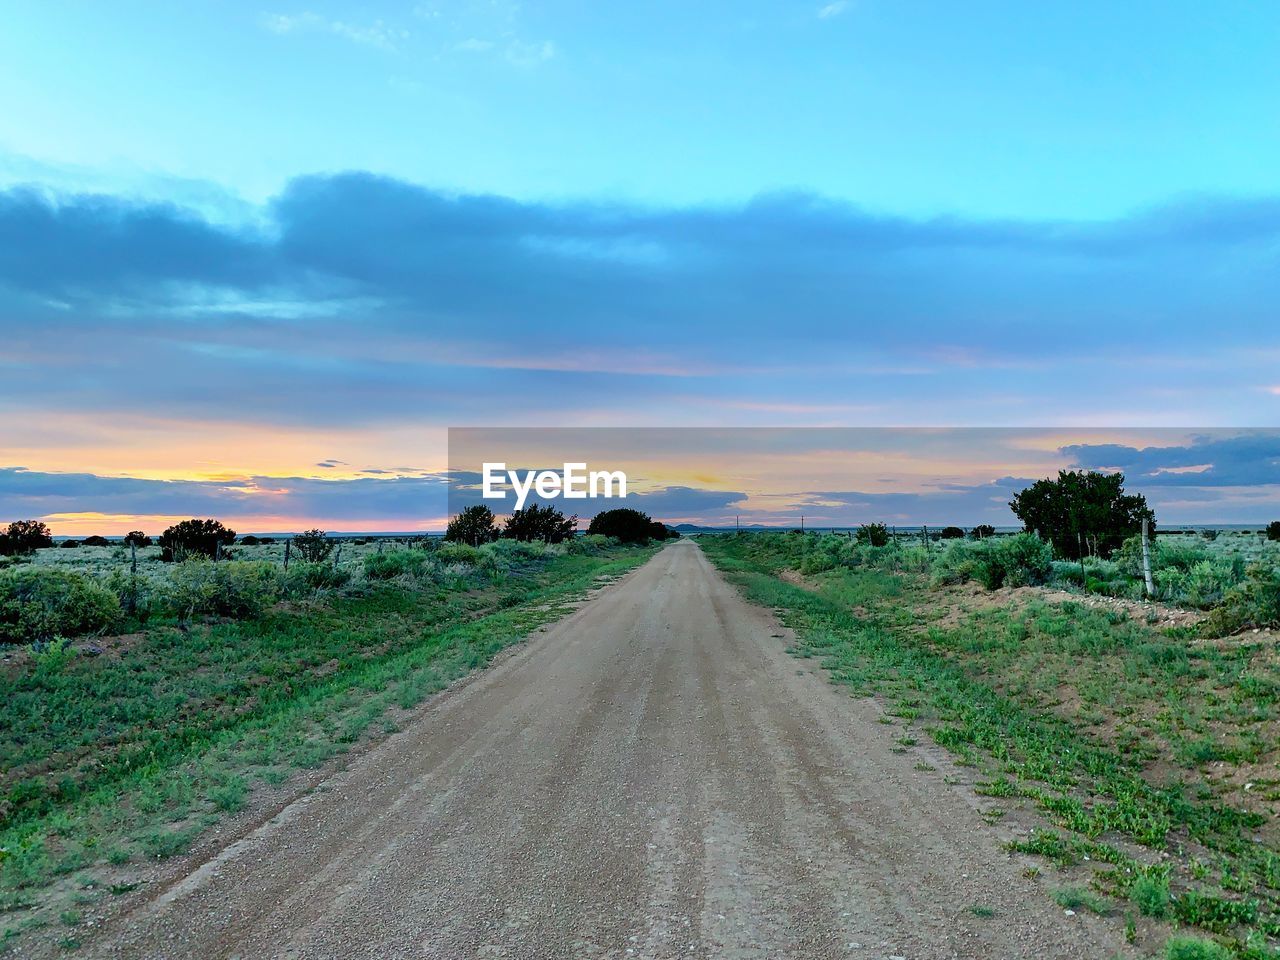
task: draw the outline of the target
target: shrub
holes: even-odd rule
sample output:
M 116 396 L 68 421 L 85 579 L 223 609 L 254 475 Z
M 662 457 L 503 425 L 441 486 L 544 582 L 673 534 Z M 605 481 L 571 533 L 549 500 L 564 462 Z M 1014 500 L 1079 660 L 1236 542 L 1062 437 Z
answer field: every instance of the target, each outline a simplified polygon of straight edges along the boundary
M 91 547 L 104 547 L 110 545 L 110 541 L 105 537 L 98 535 L 93 535 L 83 539 L 83 545 Z
M 339 589 L 345 586 L 350 582 L 352 575 L 350 571 L 324 562 L 315 563 L 304 561 L 291 566 L 288 575 L 288 587 L 291 592 L 298 592 L 302 590 Z
M 487 505 L 477 504 L 466 508 L 448 524 L 444 540 L 476 546 L 496 540 L 499 534 L 493 513 Z
M 592 518 L 587 531 L 588 535 L 601 535 L 613 538 L 623 543 L 642 543 L 651 540 L 666 540 L 673 531 L 669 532 L 667 527 L 641 511 L 629 508 L 618 508 L 601 512 Z
M 0 540 L 0 554 L 27 555 L 34 553 L 37 549 L 50 547 L 53 543 L 51 534 L 47 525 L 40 521 L 32 520 L 22 520 L 9 523 Z
M 481 561 L 481 553 L 479 549 L 468 544 L 460 543 L 449 543 L 441 546 L 434 554 L 441 563 L 458 563 L 470 566 L 478 565 Z
M 400 549 L 367 555 L 363 560 L 365 576 L 372 580 L 388 580 L 403 576 L 421 577 L 429 567 L 429 556 L 421 550 Z
M 989 524 L 979 524 L 972 529 L 970 536 L 976 540 L 983 540 L 991 537 L 995 535 L 995 528 Z
M 0 642 L 13 643 L 101 632 L 113 624 L 120 615 L 120 603 L 115 595 L 92 579 L 76 572 L 53 568 L 25 567 L 0 572 Z
M 970 579 L 975 580 L 991 591 L 1005 585 L 1011 587 L 1045 584 L 1055 573 L 1051 547 L 1032 534 L 1022 534 L 998 540 L 953 543 L 934 563 L 934 580 L 943 583 L 955 583 Z
M 1051 546 L 1033 534 L 1024 533 L 994 542 L 994 550 L 999 566 L 1003 569 L 1003 584 L 1013 587 L 1044 584 L 1052 573 L 1053 552 Z
M 152 538 L 141 531 L 131 531 L 122 539 L 125 546 L 133 545 L 139 548 L 144 548 L 152 545 Z
M 525 541 L 541 541 L 547 543 L 558 543 L 573 536 L 577 523 L 577 516 L 566 518 L 562 513 L 549 506 L 535 504 L 513 513 L 508 519 L 502 535 L 507 538 Z
M 1165 960 L 1231 960 L 1232 953 L 1214 941 L 1184 936 L 1174 936 L 1167 941 L 1165 949 Z
M 268 605 L 281 595 L 280 573 L 272 564 L 261 561 L 228 561 L 216 563 L 199 556 L 180 563 L 175 566 L 163 591 L 164 603 L 183 620 L 199 615 L 210 615 L 237 618 L 251 618 L 261 615 Z
M 158 540 L 162 550 L 162 559 L 167 562 L 179 562 L 196 557 L 215 558 L 220 547 L 234 543 L 236 534 L 219 522 L 211 519 L 191 519 L 167 528 Z
M 294 548 L 298 551 L 304 561 L 311 563 L 321 563 L 329 557 L 334 548 L 334 541 L 327 536 L 326 531 L 319 529 L 309 529 L 293 537 Z
M 255 535 L 245 535 L 239 538 L 239 544 L 246 546 L 258 546 L 262 541 Z
M 963 529 L 955 526 L 946 526 L 940 532 L 940 538 L 944 540 L 951 539 L 962 539 L 965 535 Z
M 1280 520 L 1276 520 L 1268 524 L 1265 531 L 1266 538 L 1271 541 L 1280 541 Z
M 1170 901 L 1169 880 L 1166 874 L 1144 874 L 1136 879 L 1130 891 L 1130 897 L 1142 915 L 1160 919 L 1167 914 Z
M 1280 569 L 1263 565 L 1255 565 L 1247 570 L 1246 579 L 1225 594 L 1222 604 L 1211 612 L 1209 624 L 1212 629 L 1223 634 L 1232 633 L 1248 627 L 1280 626 Z
M 58 546 L 65 549 L 76 548 L 80 547 L 80 542 L 73 539 L 69 539 L 62 541 Z
M 856 539 L 858 543 L 865 544 L 875 547 L 882 547 L 888 545 L 890 537 L 887 526 L 882 523 L 863 524 L 856 533 Z

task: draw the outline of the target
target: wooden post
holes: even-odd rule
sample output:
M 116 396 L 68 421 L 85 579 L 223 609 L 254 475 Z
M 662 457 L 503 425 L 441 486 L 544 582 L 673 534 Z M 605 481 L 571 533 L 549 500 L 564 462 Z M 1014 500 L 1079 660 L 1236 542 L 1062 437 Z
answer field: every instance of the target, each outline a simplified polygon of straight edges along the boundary
M 341 557 L 342 549 L 343 544 L 339 543 L 335 556 L 334 563 L 335 568 L 339 565 Z
M 1154 597 L 1155 590 L 1151 565 L 1149 535 L 1149 519 L 1144 515 L 1142 522 L 1142 551 L 1143 571 L 1147 598 Z
M 284 558 L 284 571 L 287 573 L 290 560 L 292 539 L 286 540 L 286 544 Z
M 130 541 L 131 553 L 131 581 L 129 607 L 129 613 L 132 614 L 136 613 L 137 590 L 137 569 L 136 542 Z
M 931 547 L 929 538 L 927 525 L 922 525 L 922 536 L 924 541 L 924 545 L 927 553 L 931 553 Z
M 215 553 L 213 558 L 213 562 L 216 563 L 219 561 L 221 554 L 221 542 L 215 542 Z

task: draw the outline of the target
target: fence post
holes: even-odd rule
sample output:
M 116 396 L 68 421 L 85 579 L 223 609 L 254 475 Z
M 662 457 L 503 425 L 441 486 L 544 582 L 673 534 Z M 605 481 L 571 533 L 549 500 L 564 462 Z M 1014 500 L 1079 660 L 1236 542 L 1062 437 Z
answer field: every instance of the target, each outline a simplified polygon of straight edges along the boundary
M 286 542 L 284 557 L 284 572 L 287 573 L 290 560 L 292 539 L 290 537 Z
M 129 608 L 129 613 L 132 614 L 136 613 L 137 589 L 137 569 L 136 542 L 130 540 L 131 554 L 131 582 Z
M 1155 592 L 1150 556 L 1149 533 L 1149 519 L 1144 515 L 1142 522 L 1142 551 L 1143 571 L 1147 598 L 1153 597 Z

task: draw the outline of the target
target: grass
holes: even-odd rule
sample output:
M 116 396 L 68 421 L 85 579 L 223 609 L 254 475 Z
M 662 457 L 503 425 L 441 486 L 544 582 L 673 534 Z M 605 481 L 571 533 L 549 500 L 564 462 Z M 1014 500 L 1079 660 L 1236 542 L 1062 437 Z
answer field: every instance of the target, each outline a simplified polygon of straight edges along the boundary
M 26 928 L 52 909 L 73 876 L 79 885 L 100 876 L 114 890 L 128 890 L 130 865 L 185 853 L 213 823 L 244 808 L 255 790 L 279 784 L 294 770 L 320 767 L 366 735 L 396 728 L 394 711 L 410 709 L 454 679 L 481 666 L 542 623 L 558 618 L 570 603 L 602 579 L 619 575 L 651 555 L 649 548 L 612 548 L 521 559 L 500 576 L 476 579 L 460 590 L 434 580 L 372 582 L 349 594 L 273 608 L 257 619 L 179 626 L 165 623 L 128 637 L 92 641 L 101 654 L 72 656 L 51 662 L 15 656 L 0 672 L 0 933 Z
M 1021 594 L 971 604 L 973 589 L 931 587 L 928 568 L 885 553 L 856 565 L 824 565 L 799 584 L 781 579 L 783 571 L 804 569 L 809 535 L 748 534 L 702 538 L 704 551 L 750 599 L 775 610 L 798 635 L 794 655 L 819 658 L 835 682 L 884 701 L 886 714 L 907 725 L 902 742 L 922 730 L 964 764 L 981 769 L 987 796 L 1034 805 L 1053 826 L 1013 845 L 1015 850 L 1044 857 L 1059 866 L 1089 865 L 1093 889 L 1076 890 L 1111 911 L 1111 901 L 1131 901 L 1148 917 L 1162 916 L 1217 936 L 1232 955 L 1253 958 L 1277 956 L 1266 943 L 1280 937 L 1280 856 L 1272 827 L 1277 709 L 1280 680 L 1268 643 L 1246 639 L 1214 644 L 1108 609 Z

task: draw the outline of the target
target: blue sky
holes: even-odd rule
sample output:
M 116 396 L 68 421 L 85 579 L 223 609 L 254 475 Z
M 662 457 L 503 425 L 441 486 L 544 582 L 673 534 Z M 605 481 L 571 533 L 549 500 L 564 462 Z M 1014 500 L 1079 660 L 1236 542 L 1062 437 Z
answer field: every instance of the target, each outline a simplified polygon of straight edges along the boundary
M 260 499 L 254 516 L 276 520 L 266 477 L 358 483 L 443 470 L 447 425 L 883 425 L 1270 426 L 1280 413 L 1280 73 L 1280 8 L 1270 4 L 837 2 L 701 4 L 304 3 L 1 4 L 0 72 L 0 464 L 29 499 L 34 477 L 103 477 L 103 494 L 58 501 L 60 523 L 122 525 L 105 480 L 226 484 Z M 41 504 L 0 499 L 10 512 Z M 403 484 L 387 498 L 403 510 Z

